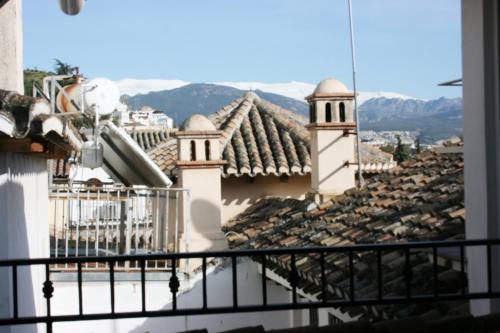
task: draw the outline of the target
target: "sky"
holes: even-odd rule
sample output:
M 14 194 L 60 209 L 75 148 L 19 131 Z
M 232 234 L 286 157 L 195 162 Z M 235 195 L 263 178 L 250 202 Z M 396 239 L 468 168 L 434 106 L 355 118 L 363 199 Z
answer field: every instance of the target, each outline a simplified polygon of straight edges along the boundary
M 275 83 L 295 81 L 316 83 L 326 77 L 336 77 L 352 89 L 351 59 L 347 0 L 87 0 L 82 12 L 76 16 L 67 16 L 60 11 L 57 0 L 23 0 L 24 30 L 24 63 L 26 68 L 53 69 L 55 57 L 79 67 L 86 77 L 106 77 L 113 80 L 128 78 L 143 79 L 178 79 L 191 82 L 248 81 Z M 353 8 L 357 66 L 357 85 L 359 91 L 391 91 L 419 98 L 432 99 L 442 96 L 452 97 L 461 96 L 461 88 L 437 87 L 437 83 L 461 77 L 460 36 L 460 0 L 352 0 Z

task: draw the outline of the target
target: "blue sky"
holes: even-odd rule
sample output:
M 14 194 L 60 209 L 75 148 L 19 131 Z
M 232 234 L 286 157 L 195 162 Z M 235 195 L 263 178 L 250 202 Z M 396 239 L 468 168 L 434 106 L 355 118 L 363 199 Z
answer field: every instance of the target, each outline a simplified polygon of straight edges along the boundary
M 328 76 L 333 76 L 352 86 L 347 9 L 346 0 L 88 0 L 81 14 L 72 18 L 61 13 L 56 0 L 24 0 L 24 37 L 25 67 L 51 70 L 55 57 L 80 67 L 87 77 L 103 76 L 115 80 L 126 78 L 149 79 L 179 79 L 192 82 L 235 81 L 288 82 L 292 80 L 315 83 Z M 353 0 L 358 68 L 358 89 L 364 91 L 392 91 L 416 97 L 429 99 L 441 96 L 461 96 L 460 88 L 437 87 L 437 83 L 461 76 L 460 43 L 460 0 Z

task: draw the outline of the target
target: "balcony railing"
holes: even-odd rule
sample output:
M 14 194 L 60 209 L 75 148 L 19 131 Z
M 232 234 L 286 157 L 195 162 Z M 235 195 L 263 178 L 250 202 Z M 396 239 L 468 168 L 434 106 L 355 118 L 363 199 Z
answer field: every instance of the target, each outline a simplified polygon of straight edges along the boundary
M 131 188 L 106 185 L 97 187 L 83 184 L 61 184 L 51 188 L 49 213 L 50 235 L 50 253 L 53 258 L 87 257 L 121 255 L 157 254 L 161 253 L 186 251 L 189 245 L 189 191 L 184 189 L 160 188 Z M 169 269 L 167 261 L 158 260 L 146 268 L 161 270 Z M 103 269 L 98 262 L 85 261 L 83 270 L 99 270 Z M 53 268 L 60 270 L 75 270 L 76 266 L 65 261 L 64 265 L 55 262 Z M 130 266 L 128 262 L 126 267 L 116 266 L 115 269 L 140 269 L 137 262 Z
M 465 300 L 500 298 L 500 292 L 492 288 L 492 251 L 498 251 L 500 244 L 500 240 L 464 240 L 460 241 L 424 242 L 397 244 L 377 244 L 342 247 L 290 248 L 189 253 L 174 253 L 143 255 L 90 257 L 62 257 L 46 259 L 6 260 L 0 262 L 0 269 L 8 269 L 12 283 L 10 316 L 0 319 L 0 325 L 12 325 L 46 323 L 48 333 L 52 331 L 52 324 L 56 322 L 70 321 L 179 316 L 317 308 L 332 308 L 358 306 L 369 306 Z M 20 316 L 18 306 L 18 273 L 21 266 L 43 266 L 46 281 L 40 287 L 46 302 L 46 314 L 27 317 Z M 83 308 L 82 277 L 82 270 L 85 265 L 92 262 L 99 263 L 108 273 L 110 311 L 99 313 L 86 313 Z M 51 310 L 52 297 L 55 292 L 52 280 L 51 267 L 71 264 L 77 266 L 76 282 L 78 290 L 78 311 L 72 314 L 60 315 L 52 315 Z M 115 273 L 116 263 L 136 262 L 140 270 L 141 306 L 135 311 L 121 312 L 115 311 Z M 171 309 L 149 310 L 147 304 L 146 286 L 148 282 L 146 278 L 146 269 L 148 262 L 156 260 L 170 262 L 172 269 L 168 285 L 172 304 Z M 232 296 L 232 302 L 226 306 L 210 306 L 207 297 L 207 267 L 215 259 L 228 260 L 231 279 L 230 292 Z M 202 287 L 201 306 L 197 308 L 179 308 L 177 301 L 180 283 L 178 267 L 184 265 L 186 260 L 199 261 Z M 238 299 L 239 291 L 245 288 L 245 284 L 238 283 L 237 274 L 239 258 L 250 258 L 260 264 L 262 284 L 262 303 L 248 306 Z M 270 273 L 268 267 L 280 259 L 288 258 L 285 273 L 292 295 L 290 302 L 275 304 L 268 299 L 266 282 Z M 319 260 L 319 283 L 321 291 L 316 301 L 302 302 L 298 296 L 303 290 L 303 282 L 299 272 L 299 259 L 312 255 Z M 484 251 L 485 257 L 487 289 L 480 292 L 468 291 L 466 284 L 466 251 L 479 248 Z M 326 276 L 336 272 L 328 267 L 327 259 L 332 255 L 343 255 L 347 259 L 345 267 L 349 274 L 345 297 L 332 298 L 327 291 L 331 287 Z M 376 294 L 369 296 L 360 296 L 359 289 L 356 285 L 356 265 L 359 259 L 369 253 L 375 257 L 376 275 L 372 279 L 378 287 Z M 382 264 L 382 256 L 389 253 L 401 254 L 401 262 L 404 268 L 401 277 L 405 289 L 400 295 L 388 294 L 384 291 L 383 283 L 385 274 L 392 274 L 391 268 Z M 427 278 L 433 287 L 425 293 L 414 293 L 412 257 L 418 256 L 428 257 L 432 269 Z M 444 261 L 458 270 L 461 274 L 463 284 L 455 291 L 441 288 L 438 273 Z

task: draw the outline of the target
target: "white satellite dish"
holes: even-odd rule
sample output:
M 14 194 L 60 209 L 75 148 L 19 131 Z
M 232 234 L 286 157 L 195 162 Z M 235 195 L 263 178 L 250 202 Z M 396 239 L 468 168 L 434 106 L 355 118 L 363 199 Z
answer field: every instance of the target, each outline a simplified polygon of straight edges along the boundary
M 84 99 L 86 108 L 88 107 L 95 113 L 101 116 L 111 114 L 118 107 L 120 99 L 120 93 L 118 88 L 115 83 L 105 78 L 95 78 L 84 85 Z
M 65 14 L 73 16 L 79 14 L 82 9 L 84 5 L 84 0 L 59 0 L 59 4 L 61 9 Z

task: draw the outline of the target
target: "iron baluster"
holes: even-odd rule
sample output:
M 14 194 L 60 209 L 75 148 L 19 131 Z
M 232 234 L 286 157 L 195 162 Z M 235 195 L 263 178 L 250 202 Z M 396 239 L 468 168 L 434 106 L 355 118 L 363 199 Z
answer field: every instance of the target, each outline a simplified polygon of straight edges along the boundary
M 145 286 L 146 282 L 146 274 L 145 272 L 146 260 L 142 259 L 144 260 L 140 260 L 141 266 L 141 296 L 142 312 L 146 312 L 146 290 Z
M 383 276 L 382 261 L 382 257 L 381 250 L 380 250 L 378 251 L 377 252 L 377 277 L 378 295 L 378 299 L 381 300 L 383 299 Z
M 79 310 L 79 314 L 82 315 L 83 313 L 83 302 L 82 283 L 82 266 L 81 262 L 78 262 L 77 265 L 77 274 L 78 292 L 78 296 Z
M 18 318 L 18 285 L 17 276 L 18 274 L 17 269 L 17 265 L 13 265 L 12 268 L 12 282 L 13 286 L 12 290 L 13 294 L 13 314 L 14 318 Z
M 355 300 L 355 295 L 354 276 L 354 265 L 353 250 L 349 251 L 349 285 L 350 291 L 349 289 L 350 300 L 353 301 Z
M 489 244 L 487 244 L 487 281 L 488 293 L 491 293 L 492 291 L 492 273 L 491 254 L 491 245 Z
M 461 277 L 461 281 L 462 287 L 461 289 L 462 295 L 465 295 L 466 293 L 466 285 L 467 281 L 465 269 L 465 250 L 463 245 L 461 246 L 460 247 L 460 263 Z
M 176 272 L 177 267 L 176 266 L 176 258 L 172 259 L 172 275 L 169 282 L 169 287 L 172 294 L 172 310 L 175 311 L 177 310 L 177 293 L 179 289 L 180 284 Z
M 46 298 L 46 307 L 47 319 L 46 323 L 47 327 L 47 331 L 48 333 L 52 333 L 51 309 L 51 300 L 54 291 L 53 284 L 50 280 L 50 266 L 47 262 L 45 265 L 45 281 L 43 284 L 42 293 L 43 291 L 44 298 Z
M 439 290 L 438 271 L 438 258 L 437 247 L 434 246 L 432 249 L 433 251 L 433 269 L 434 289 L 434 297 L 436 297 L 437 298 L 439 294 Z
M 406 297 L 408 300 L 411 299 L 411 282 L 412 274 L 410 262 L 410 255 L 409 248 L 405 248 L 405 259 L 404 276 L 406 287 Z
M 202 259 L 202 278 L 203 306 L 204 309 L 207 309 L 207 276 L 206 272 L 207 268 L 207 259 L 208 258 L 204 257 Z
M 297 304 L 297 290 L 298 280 L 298 276 L 296 268 L 296 258 L 294 253 L 292 253 L 291 256 L 291 272 L 290 281 L 292 288 L 292 300 L 293 304 Z
M 325 262 L 325 256 L 324 252 L 321 252 L 320 255 L 321 283 L 321 287 L 322 301 L 323 303 L 327 302 L 326 287 L 326 281 Z
M 267 260 L 265 255 L 262 255 L 261 258 L 262 276 L 261 275 L 262 282 L 261 280 L 262 286 L 262 292 L 263 306 L 266 306 L 267 304 L 267 283 L 266 278 L 267 280 L 266 273 L 267 265 L 266 260 Z
M 236 256 L 231 256 L 232 268 L 232 286 L 233 304 L 233 308 L 237 308 L 238 306 L 238 302 L 237 283 L 237 267 Z
M 110 290 L 111 308 L 111 312 L 114 313 L 115 313 L 115 286 L 114 263 L 113 261 L 109 261 L 110 284 Z

